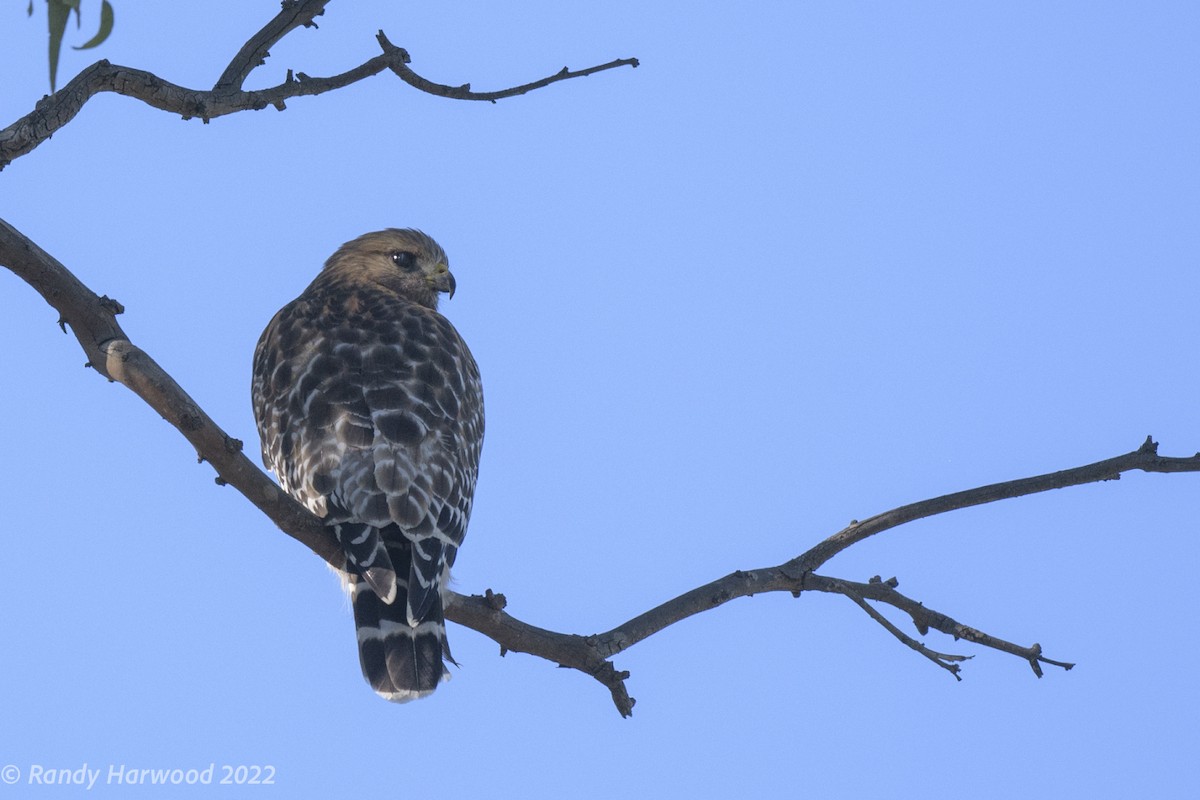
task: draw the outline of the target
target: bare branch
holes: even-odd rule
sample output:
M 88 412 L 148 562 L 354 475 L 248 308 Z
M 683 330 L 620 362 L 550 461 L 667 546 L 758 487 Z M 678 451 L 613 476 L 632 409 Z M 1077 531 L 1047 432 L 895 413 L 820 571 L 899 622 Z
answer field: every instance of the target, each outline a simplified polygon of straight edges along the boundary
M 242 453 L 242 442 L 225 433 L 152 358 L 130 341 L 114 317 L 124 309 L 110 298 L 97 296 L 64 266 L 5 221 L 0 218 L 0 262 L 32 286 L 60 314 L 59 326 L 69 325 L 88 358 L 88 365 L 111 381 L 120 382 L 136 393 L 187 438 L 203 461 L 207 461 L 217 470 L 218 482 L 232 485 L 285 531 L 334 566 L 342 566 L 345 560 L 334 538 L 314 515 L 285 493 Z
M 1042 677 L 1040 662 L 1070 670 L 1074 663 L 1054 661 L 1043 657 L 1038 643 L 1025 648 L 962 624 L 946 615 L 931 609 L 897 591 L 898 582 L 894 577 L 884 582 L 877 577 L 864 584 L 809 573 L 805 580 L 805 590 L 843 594 L 853 600 L 902 641 L 928 657 L 930 653 L 941 658 L 958 661 L 966 657 L 950 656 L 925 650 L 924 646 L 911 640 L 865 603 L 866 600 L 873 600 L 891 605 L 907 613 L 921 635 L 926 635 L 931 628 L 953 637 L 1017 656 L 1027 661 L 1038 678 Z M 950 670 L 958 678 L 958 667 Z
M 958 676 L 956 662 L 966 657 L 939 653 L 906 636 L 868 604 L 868 600 L 892 605 L 908 614 L 922 635 L 932 628 L 945 634 L 1024 658 L 1039 677 L 1042 663 L 1070 669 L 1072 664 L 1043 658 L 1039 644 L 1023 647 L 968 627 L 897 592 L 895 580 L 859 583 L 818 575 L 811 571 L 857 541 L 909 521 L 955 509 L 1058 488 L 1114 479 L 1125 471 L 1200 472 L 1200 454 L 1186 458 L 1159 457 L 1153 439 L 1130 453 L 1073 469 L 981 487 L 908 505 L 851 525 L 796 558 L 777 566 L 737 572 L 685 593 L 604 633 L 588 636 L 547 631 L 509 616 L 502 595 L 452 596 L 446 617 L 494 639 L 502 650 L 529 653 L 588 674 L 608 688 L 619 711 L 627 717 L 635 704 L 623 684 L 629 673 L 617 670 L 608 659 L 672 624 L 737 598 L 780 590 L 797 596 L 805 590 L 846 595 L 901 641 Z M 241 443 L 221 430 L 150 357 L 130 342 L 114 318 L 123 310 L 118 302 L 95 295 L 54 258 L 0 219 L 0 262 L 33 286 L 60 315 L 60 324 L 68 324 L 99 374 L 128 386 L 181 432 L 218 472 L 218 481 L 234 486 L 282 529 L 334 566 L 343 566 L 341 552 L 321 521 L 285 494 L 241 452 Z
M 869 604 L 859 594 L 849 593 L 848 596 L 873 619 L 906 645 L 949 672 L 956 680 L 961 681 L 959 662 L 972 658 L 972 656 L 955 655 L 940 653 L 930 649 L 920 642 L 905 634 Z
M 388 66 L 394 73 L 411 86 L 421 91 L 434 95 L 452 99 L 495 102 L 500 99 L 521 95 L 559 81 L 586 76 L 599 72 L 623 66 L 638 67 L 640 63 L 637 58 L 617 59 L 607 63 L 580 70 L 573 71 L 566 67 L 553 75 L 536 81 L 507 89 L 488 92 L 472 92 L 470 83 L 455 87 L 434 83 L 422 77 L 407 66 L 409 58 L 395 59 Z M 381 29 L 376 36 L 385 54 L 403 50 L 396 48 Z
M 448 619 L 484 634 L 500 644 L 502 657 L 510 651 L 531 654 L 590 675 L 609 689 L 616 708 L 623 717 L 629 717 L 636 702 L 628 693 L 624 682 L 629 676 L 629 672 L 617 670 L 600 652 L 596 638 L 550 631 L 530 625 L 514 618 L 504 611 L 506 601 L 503 595 L 494 593 L 489 589 L 484 596 L 476 595 L 467 596 L 454 593 L 445 614 Z
M 820 587 L 813 585 L 814 571 L 846 548 L 873 535 L 917 519 L 975 505 L 1088 483 L 1119 479 L 1121 473 L 1133 470 L 1149 472 L 1200 472 L 1200 453 L 1186 458 L 1158 456 L 1156 443 L 1149 437 L 1136 451 L 1091 464 L 1053 473 L 984 486 L 907 505 L 850 525 L 799 556 L 778 566 L 746 571 L 738 571 L 672 599 L 601 636 L 607 655 L 615 654 L 672 624 L 736 598 L 769 591 L 799 592 Z M 965 631 L 951 635 L 976 641 Z M 1024 656 L 1026 650 L 1018 649 L 1007 651 Z
M 205 124 L 215 118 L 247 110 L 260 110 L 272 105 L 281 112 L 292 97 L 317 95 L 347 86 L 389 68 L 413 87 L 437 96 L 467 100 L 495 100 L 525 93 L 559 81 L 574 78 L 625 65 L 637 67 L 637 59 L 623 59 L 578 71 L 563 70 L 539 81 L 495 92 L 471 93 L 469 85 L 455 88 L 433 83 L 416 74 L 407 65 L 411 58 L 405 50 L 391 44 L 381 30 L 378 35 L 383 53 L 346 72 L 324 79 L 289 70 L 283 83 L 263 90 L 241 90 L 244 80 L 268 55 L 267 48 L 298 27 L 311 26 L 329 0 L 286 0 L 280 13 L 244 45 L 210 91 L 185 88 L 167 81 L 150 72 L 113 64 L 103 59 L 86 68 L 60 90 L 38 102 L 34 110 L 0 131 L 0 170 L 18 158 L 30 152 L 71 121 L 94 95 L 108 91 L 139 100 L 155 108 L 180 115 L 184 119 L 200 118 Z
M 1091 464 L 1047 474 L 983 486 L 903 506 L 872 517 L 861 522 L 853 521 L 849 526 L 784 566 L 791 572 L 811 572 L 850 546 L 881 532 L 915 520 L 967 507 L 1073 486 L 1119 479 L 1121 473 L 1136 470 L 1147 472 L 1200 472 L 1200 453 L 1186 458 L 1165 457 L 1157 455 L 1157 445 L 1149 435 L 1141 446 L 1135 451 Z
M 329 0 L 284 0 L 281 12 L 245 43 L 218 79 L 212 90 L 217 93 L 240 90 L 247 76 L 257 67 L 263 65 L 269 54 L 269 48 L 297 27 L 316 27 L 315 17 L 322 15 Z
M 155 108 L 180 115 L 186 120 L 197 117 L 207 123 L 210 119 L 246 110 L 261 110 L 270 104 L 283 111 L 286 100 L 299 96 L 316 95 L 346 86 L 383 71 L 398 54 L 377 56 L 356 68 L 329 78 L 295 77 L 290 73 L 283 84 L 263 90 L 214 92 L 190 89 L 168 82 L 149 72 L 112 64 L 105 60 L 97 62 L 84 70 L 56 93 L 43 99 L 33 111 L 0 132 L 0 170 L 19 157 L 30 152 L 73 119 L 92 96 L 104 92 L 112 92 L 140 100 Z

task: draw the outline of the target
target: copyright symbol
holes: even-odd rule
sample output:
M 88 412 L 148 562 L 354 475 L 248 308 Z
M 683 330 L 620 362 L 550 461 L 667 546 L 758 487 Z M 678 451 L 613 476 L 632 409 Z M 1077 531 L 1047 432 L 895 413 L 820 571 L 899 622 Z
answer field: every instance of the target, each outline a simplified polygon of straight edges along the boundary
M 5 784 L 12 785 L 17 783 L 20 779 L 21 773 L 19 768 L 15 765 L 9 764 L 0 769 L 0 778 Z

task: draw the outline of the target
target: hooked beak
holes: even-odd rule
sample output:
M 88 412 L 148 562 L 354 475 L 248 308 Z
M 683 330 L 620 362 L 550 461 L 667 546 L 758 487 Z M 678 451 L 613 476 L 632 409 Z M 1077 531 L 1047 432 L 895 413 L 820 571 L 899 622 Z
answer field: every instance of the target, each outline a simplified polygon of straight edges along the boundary
M 447 293 L 449 298 L 453 298 L 456 288 L 456 282 L 454 277 L 445 264 L 438 264 L 434 272 L 428 279 L 431 286 L 438 292 Z

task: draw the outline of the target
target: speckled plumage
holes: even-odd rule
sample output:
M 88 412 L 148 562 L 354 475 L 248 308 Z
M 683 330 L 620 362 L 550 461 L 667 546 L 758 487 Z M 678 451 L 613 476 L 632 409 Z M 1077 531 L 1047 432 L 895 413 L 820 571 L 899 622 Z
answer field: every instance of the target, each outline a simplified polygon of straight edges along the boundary
M 478 367 L 453 325 L 436 311 L 438 293 L 455 291 L 443 249 L 419 230 L 390 229 L 364 235 L 340 247 L 310 286 L 272 319 L 259 341 L 254 358 L 252 399 L 266 465 L 276 473 L 283 488 L 330 525 L 346 553 L 345 579 L 352 596 L 363 673 L 374 689 L 389 700 L 404 701 L 428 695 L 444 677 L 443 658 L 451 660 L 443 623 L 443 593 L 470 516 L 484 429 L 483 404 Z

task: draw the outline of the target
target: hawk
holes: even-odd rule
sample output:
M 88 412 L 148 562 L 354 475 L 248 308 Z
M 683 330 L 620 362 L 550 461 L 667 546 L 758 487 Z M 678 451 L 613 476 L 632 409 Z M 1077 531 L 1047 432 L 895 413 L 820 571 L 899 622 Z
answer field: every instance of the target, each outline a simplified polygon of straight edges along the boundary
M 324 520 L 345 552 L 342 578 L 351 596 L 362 672 L 373 689 L 385 699 L 402 703 L 429 695 L 447 675 L 442 659 L 454 664 L 445 635 L 443 612 L 449 575 L 469 522 L 484 430 L 483 398 L 478 368 L 464 340 L 437 308 L 440 293 L 454 294 L 456 284 L 443 249 L 428 235 L 413 229 L 388 229 L 361 236 L 339 247 L 305 291 L 276 314 L 260 337 L 253 360 L 252 401 L 265 464 L 277 475 L 283 489 Z

